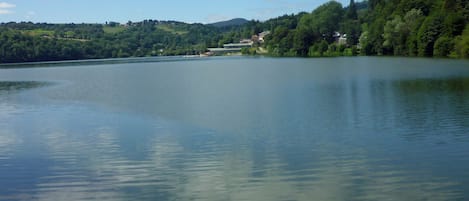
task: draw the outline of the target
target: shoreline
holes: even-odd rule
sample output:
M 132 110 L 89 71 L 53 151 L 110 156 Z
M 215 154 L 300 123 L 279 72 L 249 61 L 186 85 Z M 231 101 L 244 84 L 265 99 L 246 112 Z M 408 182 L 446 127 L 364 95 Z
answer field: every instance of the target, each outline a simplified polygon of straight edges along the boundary
M 469 61 L 469 59 L 465 58 L 436 57 L 403 56 L 381 55 L 366 55 L 344 56 L 326 56 L 310 57 L 288 56 L 274 56 L 267 54 L 258 54 L 254 55 L 244 54 L 234 54 L 232 55 L 211 56 L 191 55 L 169 56 L 158 56 L 136 57 L 113 58 L 97 59 L 64 60 L 44 61 L 25 62 L 13 63 L 0 63 L 0 69 L 21 68 L 27 68 L 31 67 L 38 66 L 44 67 L 44 65 L 56 66 L 64 65 L 68 65 L 95 64 L 109 64 L 132 63 L 159 62 L 183 61 L 198 60 L 218 58 L 237 57 L 257 57 L 280 58 L 301 58 L 305 59 L 326 58 L 350 58 L 354 57 L 393 58 L 404 58 L 427 59 L 450 60 L 454 60 Z

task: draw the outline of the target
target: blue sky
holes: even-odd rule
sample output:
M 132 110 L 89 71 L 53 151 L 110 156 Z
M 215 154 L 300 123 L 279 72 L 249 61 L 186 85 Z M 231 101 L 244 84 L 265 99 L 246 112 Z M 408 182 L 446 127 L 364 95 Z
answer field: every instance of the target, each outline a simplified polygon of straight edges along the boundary
M 0 0 L 0 22 L 21 21 L 43 22 L 56 23 L 103 23 L 107 21 L 126 22 L 129 20 L 134 21 L 140 21 L 145 19 L 168 20 L 174 20 L 192 23 L 196 22 L 203 23 L 209 23 L 239 17 L 250 19 L 264 20 L 286 14 L 297 13 L 301 11 L 305 11 L 309 12 L 320 5 L 330 0 L 135 0 L 131 1 L 117 0 Z M 348 4 L 350 0 L 336 0 L 344 5 Z

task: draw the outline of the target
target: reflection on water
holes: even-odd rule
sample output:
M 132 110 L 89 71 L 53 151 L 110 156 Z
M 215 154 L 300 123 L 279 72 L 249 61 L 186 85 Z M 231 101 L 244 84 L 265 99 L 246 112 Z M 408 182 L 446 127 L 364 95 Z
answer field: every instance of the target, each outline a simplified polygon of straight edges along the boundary
M 134 65 L 95 69 L 85 68 L 12 70 L 0 76 L 22 77 L 33 71 L 37 80 L 69 80 L 75 84 L 44 90 L 33 90 L 52 100 L 31 98 L 24 102 L 14 96 L 37 96 L 33 93 L 0 94 L 0 116 L 0 200 L 285 200 L 464 200 L 469 198 L 469 145 L 469 71 L 456 68 L 445 75 L 453 73 L 459 76 L 445 76 L 434 72 L 431 76 L 410 78 L 417 70 L 410 65 L 404 80 L 400 75 L 388 77 L 393 68 L 383 67 L 382 71 L 371 70 L 343 71 L 340 65 L 334 67 L 335 73 L 321 67 L 311 69 L 310 65 L 324 65 L 337 60 L 274 60 L 279 66 L 272 66 L 272 59 L 248 60 L 205 61 L 197 63 L 141 64 L 139 73 Z M 235 68 L 240 62 L 252 62 L 261 67 Z M 341 79 L 320 79 L 334 75 Z M 347 63 L 364 62 L 353 58 Z M 82 77 L 88 82 L 78 82 Z
M 94 65 L 117 64 L 139 63 L 158 62 L 163 62 L 184 61 L 188 61 L 201 60 L 205 58 L 201 57 L 195 57 L 173 56 L 166 56 L 164 57 L 146 57 L 124 58 L 98 59 L 79 60 L 59 61 L 37 62 L 18 63 L 14 63 L 0 64 L 0 69 L 6 69 L 29 68 L 34 68 L 55 67 L 68 67 L 73 66 Z
M 412 133 L 407 133 L 413 136 L 406 136 L 411 138 L 420 137 L 424 137 L 433 133 L 437 135 L 449 135 L 458 140 L 468 140 L 466 138 L 469 133 L 467 129 L 469 126 L 469 121 L 465 120 L 469 117 L 469 78 L 452 78 L 448 79 L 428 79 L 394 82 L 393 84 L 399 91 L 401 105 L 395 109 L 400 110 L 400 121 L 405 121 L 407 125 L 412 126 Z M 441 132 L 436 132 L 433 130 L 441 130 Z M 444 142 L 442 138 L 442 143 Z
M 230 136 L 220 136 L 212 131 L 193 127 L 184 127 L 160 120 L 155 121 L 126 115 L 116 116 L 103 114 L 98 111 L 70 107 L 65 110 L 81 111 L 77 113 L 70 113 L 66 111 L 38 111 L 33 114 L 14 116 L 2 116 L 1 120 L 9 123 L 1 133 L 2 139 L 14 136 L 21 136 L 3 142 L 0 147 L 2 165 L 0 169 L 2 200 L 153 200 L 186 200 L 190 199 L 203 200 L 312 200 L 404 200 L 444 200 L 461 198 L 463 192 L 454 190 L 462 187 L 459 182 L 451 180 L 444 176 L 432 175 L 431 170 L 406 168 L 404 164 L 393 164 L 388 161 L 393 159 L 375 157 L 363 147 L 354 147 L 328 141 L 320 140 L 308 148 L 298 141 L 300 147 L 289 146 L 289 150 L 283 150 L 285 145 L 280 145 L 270 142 L 260 145 L 251 143 L 251 139 L 240 140 Z M 20 122 L 30 124 L 30 128 L 12 128 Z M 47 115 L 48 119 L 40 118 Z
M 40 87 L 45 86 L 48 84 L 43 82 L 29 81 L 0 81 L 0 95 L 7 93 L 14 93 L 22 90 L 36 88 Z

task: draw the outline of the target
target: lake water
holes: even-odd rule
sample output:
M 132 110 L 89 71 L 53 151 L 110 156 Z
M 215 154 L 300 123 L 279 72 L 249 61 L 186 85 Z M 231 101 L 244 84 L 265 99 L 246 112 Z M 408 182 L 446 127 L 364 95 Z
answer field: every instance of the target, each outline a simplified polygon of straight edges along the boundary
M 308 59 L 296 58 L 263 58 L 230 57 L 201 59 L 145 59 L 130 62 L 45 64 L 10 66 L 0 70 L 0 200 L 253 200 L 260 201 L 295 200 L 469 200 L 469 61 L 408 58 L 381 58 L 365 57 Z

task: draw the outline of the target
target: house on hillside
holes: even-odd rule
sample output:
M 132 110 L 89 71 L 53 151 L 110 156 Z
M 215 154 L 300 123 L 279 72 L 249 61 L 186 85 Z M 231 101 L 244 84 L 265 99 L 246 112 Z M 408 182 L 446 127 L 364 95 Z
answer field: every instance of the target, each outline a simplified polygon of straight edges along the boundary
M 272 32 L 268 31 L 265 31 L 258 34 L 258 41 L 262 43 L 264 42 L 265 35 L 266 37 L 268 35 Z
M 241 51 L 241 48 L 247 48 L 252 47 L 253 43 L 252 40 L 251 42 L 243 43 L 232 43 L 224 44 L 223 47 L 227 49 L 238 49 L 238 47 Z
M 237 43 L 231 43 L 225 44 L 224 43 L 223 48 L 208 48 L 209 52 L 209 55 L 222 55 L 229 54 L 240 53 L 243 47 L 244 48 L 249 48 L 253 46 L 253 41 L 252 41 L 249 39 L 244 39 Z
M 242 39 L 242 41 L 241 39 L 239 43 L 244 44 L 252 43 L 254 41 L 251 39 Z
M 260 43 L 264 42 L 264 37 L 269 34 L 270 34 L 270 31 L 265 31 L 258 34 L 259 35 L 254 35 L 249 39 L 242 39 L 237 43 L 231 43 L 225 44 L 224 43 L 223 48 L 208 48 L 208 53 L 205 54 L 209 55 L 223 55 L 227 54 L 240 53 L 243 48 L 249 48 L 253 47 L 254 44 L 259 42 Z
M 336 43 L 338 43 L 340 45 L 346 45 L 347 43 L 347 34 L 341 34 L 341 33 L 336 31 L 333 35 L 334 38 Z

